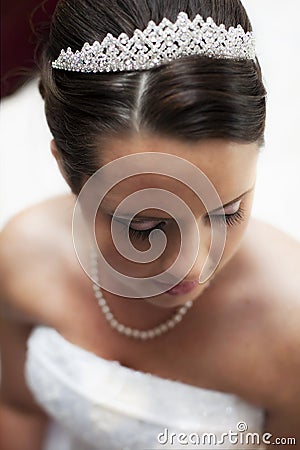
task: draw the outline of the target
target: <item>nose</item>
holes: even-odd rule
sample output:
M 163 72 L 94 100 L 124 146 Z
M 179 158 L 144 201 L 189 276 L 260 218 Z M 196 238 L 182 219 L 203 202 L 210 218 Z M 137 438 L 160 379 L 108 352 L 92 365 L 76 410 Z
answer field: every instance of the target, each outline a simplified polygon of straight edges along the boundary
M 209 254 L 211 244 L 209 227 L 202 226 L 198 225 L 199 234 L 197 235 L 191 232 L 186 232 L 186 235 L 180 240 L 180 234 L 179 232 L 175 239 L 168 240 L 167 248 L 162 256 L 161 266 L 162 272 L 167 272 L 168 270 L 170 282 L 174 282 L 182 280 L 187 281 L 198 281 L 205 265 L 205 269 L 210 262 L 206 260 Z

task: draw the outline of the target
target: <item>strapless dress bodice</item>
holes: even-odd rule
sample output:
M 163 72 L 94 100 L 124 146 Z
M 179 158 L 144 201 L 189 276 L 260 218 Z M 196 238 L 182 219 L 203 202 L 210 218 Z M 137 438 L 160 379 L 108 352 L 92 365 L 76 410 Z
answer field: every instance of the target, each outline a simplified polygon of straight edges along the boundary
M 51 418 L 46 435 L 43 450 L 125 450 L 197 448 L 243 448 L 222 439 L 222 433 L 237 432 L 237 424 L 247 424 L 248 432 L 262 433 L 264 420 L 264 411 L 242 400 L 236 395 L 197 387 L 174 380 L 167 379 L 123 366 L 117 361 L 107 360 L 70 342 L 52 328 L 40 325 L 34 328 L 27 342 L 27 350 L 25 366 L 25 376 L 28 386 L 36 400 Z M 202 443 L 203 433 L 212 433 L 210 445 Z M 182 444 L 178 435 L 183 432 L 187 437 L 181 436 Z

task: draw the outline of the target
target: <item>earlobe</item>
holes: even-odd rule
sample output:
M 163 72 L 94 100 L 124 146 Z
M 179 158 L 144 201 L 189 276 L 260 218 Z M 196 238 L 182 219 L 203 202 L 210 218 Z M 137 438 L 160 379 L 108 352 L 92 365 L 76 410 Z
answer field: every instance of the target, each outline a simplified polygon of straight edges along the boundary
M 55 141 L 56 140 L 52 139 L 50 144 L 51 152 L 55 159 L 58 160 L 59 157 L 58 152 Z

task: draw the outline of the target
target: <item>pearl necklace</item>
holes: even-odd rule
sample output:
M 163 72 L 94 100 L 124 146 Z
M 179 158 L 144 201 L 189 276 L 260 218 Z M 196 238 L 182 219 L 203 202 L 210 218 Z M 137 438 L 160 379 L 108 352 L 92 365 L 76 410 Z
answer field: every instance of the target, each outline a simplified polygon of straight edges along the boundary
M 97 284 L 93 282 L 93 290 L 98 303 L 107 321 L 113 329 L 125 336 L 144 341 L 160 336 L 165 333 L 174 328 L 177 324 L 181 322 L 182 318 L 193 305 L 193 301 L 189 301 L 183 306 L 179 307 L 172 317 L 168 320 L 157 326 L 151 329 L 143 331 L 126 326 L 116 320 L 102 294 L 102 292 L 99 286 L 99 280 L 97 266 L 96 254 L 93 251 L 91 255 L 92 259 L 92 275 Z

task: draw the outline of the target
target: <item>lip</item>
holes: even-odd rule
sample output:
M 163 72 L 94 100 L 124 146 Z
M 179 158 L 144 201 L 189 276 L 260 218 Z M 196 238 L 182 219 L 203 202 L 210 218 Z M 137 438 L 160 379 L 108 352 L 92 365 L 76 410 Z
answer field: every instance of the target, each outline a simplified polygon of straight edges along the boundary
M 196 288 L 199 284 L 198 281 L 184 281 L 176 285 L 172 288 L 166 291 L 165 294 L 168 294 L 173 296 L 177 295 L 181 295 L 186 294 L 190 292 Z M 167 286 L 168 285 L 165 285 L 165 289 Z

